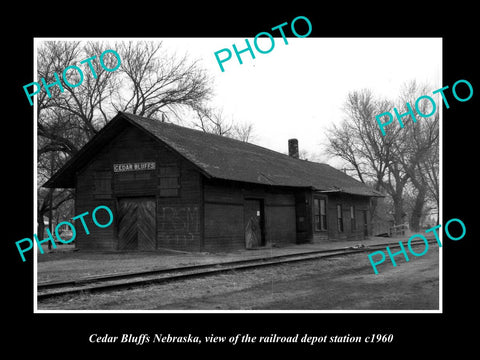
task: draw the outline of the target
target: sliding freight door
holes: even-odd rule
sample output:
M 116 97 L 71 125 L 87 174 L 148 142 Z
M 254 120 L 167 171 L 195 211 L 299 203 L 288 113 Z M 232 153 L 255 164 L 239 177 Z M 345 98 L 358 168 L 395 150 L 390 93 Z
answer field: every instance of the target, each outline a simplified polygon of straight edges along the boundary
M 119 250 L 156 250 L 156 209 L 155 198 L 151 197 L 137 197 L 135 198 L 121 198 L 118 202 L 118 246 Z

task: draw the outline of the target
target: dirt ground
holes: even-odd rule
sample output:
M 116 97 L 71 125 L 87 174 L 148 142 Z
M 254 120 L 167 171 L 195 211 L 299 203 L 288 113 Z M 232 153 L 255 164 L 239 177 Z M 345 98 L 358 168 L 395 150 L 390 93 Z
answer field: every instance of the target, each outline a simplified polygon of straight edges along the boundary
M 378 266 L 379 275 L 375 275 L 369 261 L 366 253 L 287 264 L 270 267 L 232 272 L 203 278 L 99 294 L 88 294 L 72 297 L 65 297 L 38 303 L 38 310 L 56 310 L 60 309 L 77 310 L 273 310 L 439 310 L 439 258 L 438 249 L 432 247 L 423 257 L 411 257 L 409 262 L 397 259 L 397 267 L 393 267 L 390 261 Z
M 346 241 L 333 241 L 311 244 L 292 245 L 270 248 L 266 247 L 253 250 L 239 250 L 224 252 L 182 252 L 165 249 L 152 252 L 116 252 L 86 251 L 73 251 L 75 247 L 68 245 L 62 245 L 50 253 L 45 247 L 44 254 L 37 254 L 37 274 L 38 282 L 73 280 L 96 275 L 142 271 L 155 269 L 170 268 L 200 264 L 207 264 L 253 258 L 260 258 L 312 251 L 346 248 L 361 244 L 366 246 L 370 245 L 390 243 L 397 243 L 405 238 L 387 238 L 373 237 L 360 242 Z

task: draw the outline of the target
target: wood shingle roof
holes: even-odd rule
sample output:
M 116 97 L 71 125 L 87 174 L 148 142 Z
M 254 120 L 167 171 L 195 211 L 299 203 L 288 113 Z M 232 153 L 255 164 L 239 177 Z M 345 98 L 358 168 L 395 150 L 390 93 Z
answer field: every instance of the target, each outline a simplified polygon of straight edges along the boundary
M 206 177 L 267 185 L 310 188 L 318 191 L 335 192 L 343 192 L 356 195 L 371 196 L 382 196 L 380 193 L 329 165 L 298 159 L 252 144 L 213 134 L 208 133 L 123 112 L 119 112 L 104 128 L 45 183 L 44 187 L 74 187 L 74 173 L 90 159 L 105 142 L 114 137 L 116 133 L 128 123 L 145 131 L 194 164 Z

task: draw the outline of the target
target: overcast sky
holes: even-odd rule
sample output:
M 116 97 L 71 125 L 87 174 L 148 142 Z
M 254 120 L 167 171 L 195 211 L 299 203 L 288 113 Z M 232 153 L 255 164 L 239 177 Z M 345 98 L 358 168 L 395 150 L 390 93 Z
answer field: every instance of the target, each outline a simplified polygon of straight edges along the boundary
M 245 38 L 173 38 L 161 39 L 165 47 L 182 54 L 187 53 L 194 59 L 198 59 L 214 80 L 215 95 L 213 105 L 223 110 L 226 117 L 242 122 L 250 122 L 254 124 L 257 144 L 280 152 L 286 152 L 288 138 L 298 138 L 300 148 L 312 153 L 322 153 L 321 143 L 325 143 L 325 129 L 341 121 L 344 116 L 342 106 L 349 92 L 366 88 L 371 89 L 376 95 L 393 99 L 397 97 L 403 83 L 412 80 L 430 84 L 432 91 L 441 87 L 442 59 L 442 38 L 308 38 L 288 38 L 288 45 L 280 38 L 275 38 L 275 48 L 268 54 L 259 54 L 253 46 L 253 39 L 249 39 L 255 53 L 255 59 L 247 52 L 242 54 L 243 64 L 239 64 L 231 46 L 236 43 L 238 50 L 245 49 Z M 222 64 L 226 70 L 222 73 L 213 53 L 224 48 L 232 50 L 232 59 Z M 266 38 L 258 46 L 267 50 L 270 46 L 270 40 Z M 226 52 L 219 55 L 224 58 Z
M 299 141 L 299 149 L 320 156 L 319 160 L 338 166 L 339 162 L 325 158 L 322 144 L 326 143 L 325 130 L 344 118 L 342 107 L 349 92 L 366 88 L 371 89 L 375 95 L 395 99 L 404 83 L 413 80 L 429 84 L 432 91 L 442 87 L 442 38 L 288 38 L 288 45 L 280 38 L 275 38 L 275 46 L 269 54 L 261 54 L 254 48 L 253 39 L 248 39 L 257 58 L 253 59 L 248 51 L 241 55 L 244 64 L 239 64 L 231 46 L 235 43 L 239 51 L 246 48 L 245 38 L 134 38 L 122 39 L 114 38 L 60 39 L 56 40 L 95 40 L 112 42 L 126 40 L 139 40 L 162 41 L 165 50 L 177 53 L 179 57 L 187 54 L 192 61 L 196 59 L 208 72 L 213 80 L 214 95 L 211 106 L 222 110 L 227 119 L 254 124 L 254 143 L 284 153 L 288 151 L 288 139 L 296 137 Z M 214 53 L 225 48 L 230 49 L 233 58 L 223 63 L 225 71 L 221 72 Z M 263 36 L 258 43 L 260 48 L 266 50 L 271 46 L 270 40 Z M 218 55 L 223 59 L 226 53 Z M 46 38 L 36 41 L 52 40 Z

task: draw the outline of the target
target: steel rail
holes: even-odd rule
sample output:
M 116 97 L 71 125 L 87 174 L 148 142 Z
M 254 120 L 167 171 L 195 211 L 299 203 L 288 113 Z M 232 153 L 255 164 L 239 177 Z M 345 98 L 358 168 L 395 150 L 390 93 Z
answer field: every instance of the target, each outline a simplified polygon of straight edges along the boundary
M 283 264 L 352 254 L 383 249 L 387 246 L 391 248 L 399 246 L 398 242 L 356 247 L 347 247 L 338 249 L 324 250 L 261 257 L 257 258 L 222 262 L 218 263 L 193 265 L 176 268 L 157 269 L 145 271 L 94 276 L 70 281 L 37 283 L 37 301 L 68 295 L 78 295 L 84 293 L 105 292 L 154 284 L 158 284 L 198 277 L 208 276 L 235 270 L 242 270 Z M 412 246 L 424 244 L 422 240 L 410 242 Z

